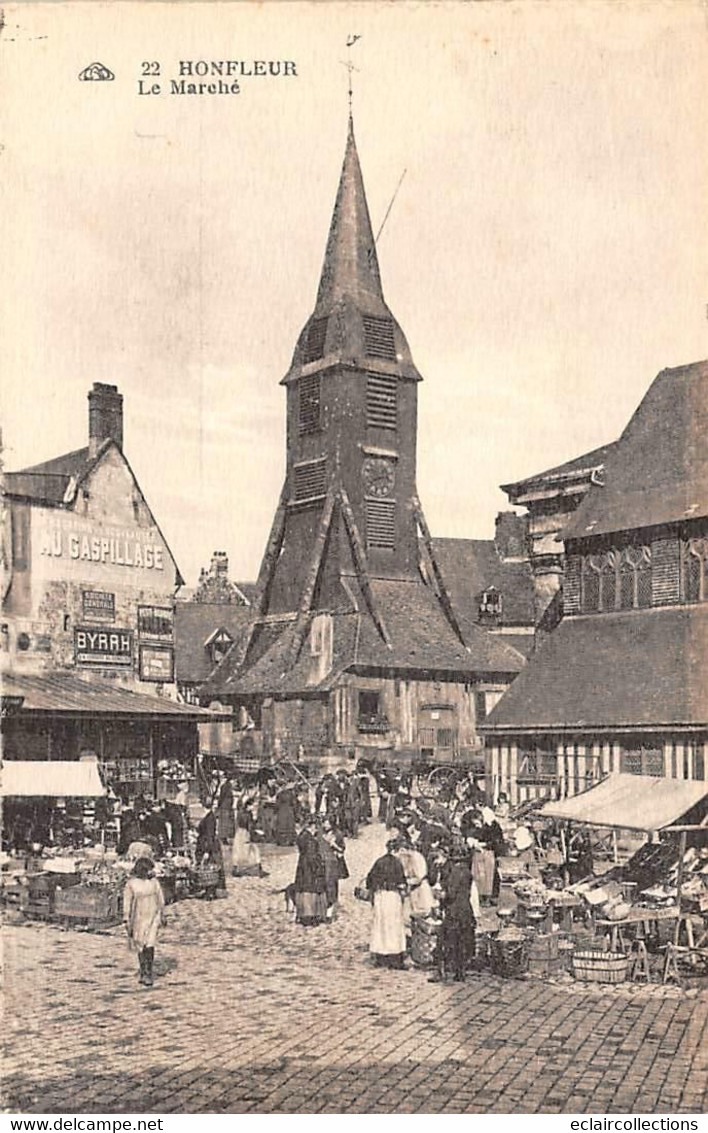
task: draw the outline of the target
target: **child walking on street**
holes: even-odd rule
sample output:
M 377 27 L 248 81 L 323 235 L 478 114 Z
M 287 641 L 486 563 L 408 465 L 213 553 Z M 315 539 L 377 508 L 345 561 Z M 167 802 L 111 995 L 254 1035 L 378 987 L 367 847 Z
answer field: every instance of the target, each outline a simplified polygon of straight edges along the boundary
M 153 965 L 155 948 L 159 929 L 165 924 L 164 897 L 159 881 L 153 876 L 153 862 L 147 858 L 139 858 L 135 863 L 133 874 L 126 883 L 123 896 L 123 906 L 124 918 L 130 948 L 138 953 L 139 963 L 139 981 L 143 986 L 150 987 L 153 983 Z

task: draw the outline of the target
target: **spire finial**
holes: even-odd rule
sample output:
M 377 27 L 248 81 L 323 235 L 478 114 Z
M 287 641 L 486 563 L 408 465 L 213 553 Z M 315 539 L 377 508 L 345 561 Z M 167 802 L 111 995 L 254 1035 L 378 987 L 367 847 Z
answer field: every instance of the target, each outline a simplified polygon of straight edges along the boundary
M 362 36 L 355 34 L 349 34 L 346 41 L 347 51 L 347 60 L 341 64 L 345 66 L 348 72 L 348 98 L 349 118 L 352 119 L 353 97 L 353 87 L 352 76 L 353 72 L 360 70 L 352 63 L 351 56 L 351 49 Z

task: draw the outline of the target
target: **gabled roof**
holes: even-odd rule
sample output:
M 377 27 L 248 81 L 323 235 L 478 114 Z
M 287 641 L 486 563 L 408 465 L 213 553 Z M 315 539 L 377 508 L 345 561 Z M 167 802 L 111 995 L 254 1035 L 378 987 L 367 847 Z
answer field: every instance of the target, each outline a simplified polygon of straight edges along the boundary
M 464 628 L 465 646 L 459 641 L 442 612 L 439 602 L 431 588 L 420 582 L 371 579 L 371 588 L 392 640 L 391 650 L 384 644 L 369 618 L 364 621 L 354 664 L 365 666 L 453 672 L 515 674 L 523 668 L 524 658 L 515 650 L 505 645 L 501 638 L 469 623 Z
M 44 505 L 69 507 L 73 504 L 77 490 L 110 450 L 116 448 L 135 486 L 143 498 L 143 494 L 134 472 L 124 452 L 114 439 L 106 438 L 92 457 L 88 446 L 16 472 L 5 472 L 3 476 L 3 492 L 9 497 Z M 182 586 L 183 580 L 173 554 L 162 531 L 146 501 L 145 502 L 154 523 L 175 566 L 177 586 Z
M 504 560 L 499 557 L 494 540 L 433 538 L 433 546 L 454 608 L 460 618 L 478 621 L 480 599 L 485 590 L 493 587 L 502 595 L 502 611 L 500 624 L 506 626 L 526 626 L 534 624 L 534 588 L 531 567 L 529 561 Z
M 708 603 L 692 606 L 631 611 L 566 618 L 546 639 L 488 717 L 483 730 L 490 732 L 557 731 L 571 729 L 584 732 L 611 727 L 648 728 L 681 725 L 708 726 Z
M 224 628 L 236 642 L 243 634 L 252 616 L 251 607 L 235 604 L 217 603 L 178 602 L 175 605 L 175 678 L 177 682 L 200 683 L 206 681 L 214 667 L 207 645 L 209 641 L 219 629 Z
M 237 581 L 235 584 L 248 603 L 252 605 L 257 595 L 257 583 L 252 581 L 247 582 Z
M 657 376 L 619 439 L 606 463 L 602 485 L 594 485 L 562 533 L 566 540 L 646 527 L 708 516 L 708 360 L 664 370 Z

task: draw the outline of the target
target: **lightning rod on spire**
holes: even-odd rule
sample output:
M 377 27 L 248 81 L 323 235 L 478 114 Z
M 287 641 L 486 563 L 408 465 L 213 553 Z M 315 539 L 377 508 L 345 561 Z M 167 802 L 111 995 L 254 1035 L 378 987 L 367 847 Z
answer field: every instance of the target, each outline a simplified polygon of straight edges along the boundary
M 343 66 L 345 66 L 348 72 L 348 105 L 350 118 L 352 113 L 353 97 L 353 87 L 352 76 L 353 72 L 360 70 L 352 63 L 351 56 L 351 49 L 362 36 L 354 34 L 349 34 L 346 41 L 347 53 L 347 61 L 341 61 Z

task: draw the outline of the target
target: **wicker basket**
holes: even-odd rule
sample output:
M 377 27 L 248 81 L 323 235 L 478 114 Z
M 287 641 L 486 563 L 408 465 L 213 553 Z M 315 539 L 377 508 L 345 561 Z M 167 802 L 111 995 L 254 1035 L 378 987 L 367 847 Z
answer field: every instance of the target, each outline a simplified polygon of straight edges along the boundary
M 623 983 L 627 979 L 628 963 L 628 957 L 623 953 L 595 951 L 574 952 L 572 962 L 573 972 L 576 979 L 580 980 L 611 984 Z
M 508 940 L 492 939 L 491 944 L 491 966 L 494 974 L 507 978 L 518 976 L 526 972 L 528 968 L 528 942 L 525 938 L 518 940 Z
M 211 864 L 206 864 L 198 867 L 196 873 L 196 879 L 197 887 L 202 889 L 217 888 L 220 881 L 220 870 L 218 866 Z

